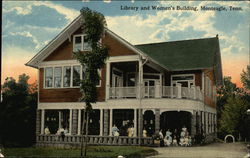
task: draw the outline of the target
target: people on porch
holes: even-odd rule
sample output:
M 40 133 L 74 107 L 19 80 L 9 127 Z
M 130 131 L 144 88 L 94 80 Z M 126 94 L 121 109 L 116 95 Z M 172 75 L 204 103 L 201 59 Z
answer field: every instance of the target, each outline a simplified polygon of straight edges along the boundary
M 133 135 L 133 131 L 134 133 L 133 128 L 132 126 L 128 128 L 127 131 L 128 137 L 132 137 Z
M 45 135 L 51 134 L 50 133 L 50 131 L 47 125 L 46 128 L 44 130 Z
M 147 132 L 144 127 L 143 132 L 143 137 L 147 137 Z
M 178 146 L 177 138 L 178 137 L 174 136 L 173 141 L 173 146 Z
M 161 129 L 159 132 L 159 135 L 160 139 L 163 139 L 163 137 L 164 139 L 163 134 Z
M 116 126 L 115 123 L 112 128 L 112 136 L 119 136 L 119 130 Z

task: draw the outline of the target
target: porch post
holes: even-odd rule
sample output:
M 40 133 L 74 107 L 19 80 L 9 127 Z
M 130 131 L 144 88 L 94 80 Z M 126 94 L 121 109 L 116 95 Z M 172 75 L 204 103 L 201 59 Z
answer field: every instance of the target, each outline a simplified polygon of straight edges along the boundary
M 103 131 L 104 136 L 108 136 L 109 128 L 108 124 L 109 126 L 108 119 L 109 121 L 108 116 L 108 109 L 103 109 L 104 114 L 103 112 L 104 117 L 104 121 L 103 126 L 104 130 Z
M 41 134 L 44 134 L 44 126 L 45 114 L 45 110 L 43 108 L 41 111 Z
M 109 94 L 110 82 L 110 62 L 107 62 L 106 65 L 106 102 L 109 98 Z
M 155 133 L 159 133 L 160 129 L 160 109 L 155 109 Z
M 100 109 L 100 134 L 98 135 L 103 136 L 103 109 Z
M 193 114 L 191 116 L 191 135 L 194 136 L 196 135 L 196 120 L 197 122 L 196 117 L 196 111 L 193 111 Z
M 109 135 L 112 136 L 112 132 L 113 120 L 113 109 L 110 109 L 110 117 L 109 130 L 110 131 Z
M 61 126 L 61 111 L 57 112 L 59 113 L 59 122 L 58 120 L 59 124 L 58 126 L 60 130 Z
M 138 136 L 137 135 L 137 109 L 134 109 L 134 137 Z
M 78 109 L 78 129 L 77 127 L 78 131 L 77 134 L 80 135 L 81 135 L 81 109 Z
M 77 109 L 73 109 L 72 112 L 72 130 L 71 134 L 73 135 L 77 134 L 77 129 L 78 125 L 77 120 L 78 120 L 77 113 L 78 115 Z
M 180 83 L 176 83 L 177 91 L 177 98 L 182 98 L 181 92 L 182 88 L 181 90 L 181 84 Z
M 197 98 L 196 95 L 196 88 L 193 84 L 191 87 L 193 91 L 193 99 L 195 100 Z
M 41 110 L 37 109 L 36 114 L 36 134 L 41 134 Z
M 72 132 L 72 109 L 70 109 L 69 123 L 69 133 L 71 136 Z

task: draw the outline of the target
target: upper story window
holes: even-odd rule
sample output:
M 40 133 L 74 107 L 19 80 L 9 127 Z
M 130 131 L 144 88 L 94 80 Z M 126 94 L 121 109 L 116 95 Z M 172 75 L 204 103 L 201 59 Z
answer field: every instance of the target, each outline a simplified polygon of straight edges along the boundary
M 195 85 L 195 78 L 194 74 L 181 74 L 177 75 L 171 75 L 171 80 L 172 86 L 176 86 L 177 83 L 180 83 L 182 87 L 187 87 L 191 88 L 191 86 Z
M 62 79 L 61 80 L 62 76 L 62 68 L 60 67 L 55 67 L 54 70 L 54 86 L 57 87 L 61 87 Z
M 85 68 L 79 65 L 75 65 L 71 66 L 65 66 L 47 67 L 45 68 L 44 81 L 44 87 L 47 88 L 72 88 L 72 87 L 76 88 L 80 86 L 80 83 L 81 79 L 85 77 Z M 101 79 L 100 79 L 96 86 L 99 87 L 101 86 Z M 99 76 L 101 76 L 101 72 L 102 71 L 98 70 Z
M 86 35 L 75 35 L 73 38 L 73 51 L 77 51 L 81 50 L 79 51 L 84 51 L 91 50 L 91 46 L 90 43 L 89 43 Z
M 52 86 L 53 82 L 53 68 L 49 67 L 50 68 L 45 68 L 45 87 L 52 87 L 53 85 Z
M 66 87 L 70 87 L 71 83 L 71 67 L 69 66 L 65 66 L 63 69 L 63 86 Z
M 80 66 L 73 66 L 73 86 L 80 86 Z

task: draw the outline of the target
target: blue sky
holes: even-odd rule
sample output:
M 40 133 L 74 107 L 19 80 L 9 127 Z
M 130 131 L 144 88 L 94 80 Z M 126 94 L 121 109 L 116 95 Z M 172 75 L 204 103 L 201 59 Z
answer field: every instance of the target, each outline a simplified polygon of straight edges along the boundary
M 213 37 L 219 34 L 221 53 L 222 53 L 223 73 L 224 75 L 233 77 L 233 81 L 239 83 L 240 79 L 240 74 L 249 62 L 249 29 L 250 11 L 249 2 L 225 2 L 213 1 L 197 2 L 193 1 L 189 2 L 178 2 L 174 1 L 170 2 L 160 1 L 139 2 L 135 1 L 125 1 L 127 2 L 117 1 L 113 2 L 107 1 L 106 2 L 98 1 L 91 2 L 71 1 L 4 1 L 3 5 L 2 28 L 3 26 L 2 41 L 2 54 L 3 58 L 2 81 L 8 76 L 16 77 L 22 72 L 30 75 L 32 80 L 36 80 L 36 70 L 23 65 L 40 50 L 77 16 L 79 15 L 79 10 L 84 6 L 102 13 L 106 18 L 108 27 L 113 31 L 128 41 L 133 44 L 160 42 L 200 38 Z M 161 6 L 165 7 L 170 6 L 174 7 L 179 6 L 194 6 L 198 7 L 198 11 L 160 11 L 149 10 L 145 11 L 141 10 L 136 11 L 130 10 L 121 10 L 121 6 L 145 7 L 150 6 Z M 225 6 L 229 11 L 200 11 L 200 6 Z M 228 6 L 238 7 L 242 7 L 242 11 L 230 11 Z

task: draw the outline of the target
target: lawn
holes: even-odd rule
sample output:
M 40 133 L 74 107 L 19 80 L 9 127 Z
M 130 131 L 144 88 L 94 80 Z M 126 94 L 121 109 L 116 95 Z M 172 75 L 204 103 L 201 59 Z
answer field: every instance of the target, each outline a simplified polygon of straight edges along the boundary
M 157 153 L 154 149 L 148 147 L 130 146 L 89 146 L 87 149 L 87 157 L 94 158 L 94 157 L 111 158 L 115 158 L 119 155 L 125 156 L 127 158 L 135 158 L 133 157 L 139 158 L 137 157 L 142 158 L 146 156 L 153 155 Z M 2 150 L 2 153 L 6 156 L 23 156 L 28 157 L 26 156 L 39 157 L 79 157 L 80 155 L 80 149 L 67 149 L 47 148 L 7 148 Z

